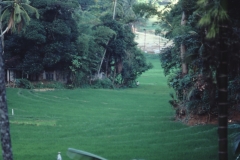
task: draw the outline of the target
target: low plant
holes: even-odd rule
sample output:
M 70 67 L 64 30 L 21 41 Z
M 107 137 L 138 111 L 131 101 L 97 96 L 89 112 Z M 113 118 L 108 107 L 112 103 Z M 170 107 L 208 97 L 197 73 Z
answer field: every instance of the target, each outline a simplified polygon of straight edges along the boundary
M 56 81 L 51 81 L 53 82 L 48 83 L 45 85 L 47 89 L 48 88 L 61 89 L 65 88 L 64 83 Z
M 104 88 L 108 89 L 113 88 L 111 80 L 107 78 L 103 79 L 100 79 L 93 81 L 92 86 L 92 88 L 99 89 L 100 88 Z
M 32 84 L 29 80 L 25 79 L 16 79 L 16 83 L 15 81 L 17 87 L 26 89 L 30 89 L 34 88 Z
M 56 81 L 51 81 L 47 82 L 38 82 L 33 84 L 33 88 L 48 88 L 61 89 L 65 88 L 65 87 L 64 83 Z

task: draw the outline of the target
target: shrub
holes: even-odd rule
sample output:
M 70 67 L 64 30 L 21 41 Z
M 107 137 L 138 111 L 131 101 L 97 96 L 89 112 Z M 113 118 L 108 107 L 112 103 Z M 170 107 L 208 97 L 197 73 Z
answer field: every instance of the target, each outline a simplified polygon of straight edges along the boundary
M 32 89 L 33 87 L 33 86 L 30 81 L 29 81 L 26 79 L 16 79 L 16 83 L 17 87 L 28 89 Z
M 85 73 L 81 72 L 76 72 L 73 79 L 73 84 L 72 82 L 73 87 L 86 87 L 88 84 L 88 79 Z
M 112 88 L 113 88 L 111 80 L 107 78 L 101 80 L 100 79 L 93 81 L 92 86 L 92 87 L 96 89 L 101 88 L 109 88 L 107 89 Z
M 38 82 L 34 84 L 33 83 L 34 88 L 45 88 L 43 82 Z
M 49 82 L 38 82 L 33 85 L 35 89 L 36 88 L 48 88 L 61 89 L 65 88 L 64 84 L 60 82 L 56 81 L 51 81 Z
M 46 86 L 46 88 L 51 88 L 60 89 L 64 88 L 64 84 L 60 82 L 56 81 L 51 81 L 53 82 L 48 83 L 44 86 Z

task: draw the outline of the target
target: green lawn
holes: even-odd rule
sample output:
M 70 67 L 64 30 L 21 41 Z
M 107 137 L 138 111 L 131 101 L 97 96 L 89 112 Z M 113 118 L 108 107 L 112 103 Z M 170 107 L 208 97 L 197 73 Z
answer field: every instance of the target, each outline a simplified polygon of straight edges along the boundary
M 140 85 L 138 88 L 113 90 L 99 89 L 89 89 L 59 90 L 43 92 L 21 89 L 7 89 L 7 96 L 9 108 L 9 113 L 14 108 L 15 116 L 10 115 L 12 143 L 15 160 L 56 160 L 57 152 L 62 152 L 63 160 L 70 160 L 66 155 L 67 148 L 74 148 L 83 150 L 97 154 L 110 160 L 131 160 L 135 159 L 150 160 L 212 160 L 217 159 L 217 127 L 213 125 L 197 126 L 187 126 L 173 120 L 174 112 L 168 103 L 170 90 L 166 84 L 166 79 L 163 74 L 157 57 L 151 56 L 147 59 L 153 63 L 154 68 L 143 74 L 139 79 Z

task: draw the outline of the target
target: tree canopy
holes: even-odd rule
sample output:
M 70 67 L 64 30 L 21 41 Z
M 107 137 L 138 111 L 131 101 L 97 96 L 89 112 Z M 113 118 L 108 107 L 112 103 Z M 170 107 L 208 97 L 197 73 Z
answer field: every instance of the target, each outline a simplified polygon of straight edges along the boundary
M 46 70 L 61 70 L 72 76 L 71 83 L 77 86 L 81 86 L 89 83 L 89 79 L 100 72 L 104 72 L 106 77 L 111 83 L 111 85 L 126 86 L 124 85 L 132 86 L 139 75 L 151 67 L 151 65 L 147 64 L 144 56 L 139 56 L 142 65 L 138 66 L 128 66 L 124 65 L 128 61 L 134 61 L 134 57 L 138 56 L 143 53 L 138 50 L 134 41 L 134 35 L 131 31 L 131 23 L 135 15 L 131 7 L 134 3 L 134 0 L 125 1 L 117 0 L 116 9 L 116 20 L 112 20 L 113 10 L 113 4 L 105 1 L 98 1 L 70 0 L 64 1 L 46 0 L 40 1 L 36 0 L 32 0 L 31 5 L 39 10 L 39 19 L 32 18 L 30 23 L 27 27 L 25 33 L 14 34 L 8 33 L 5 37 L 5 52 L 4 56 L 6 63 L 5 68 L 15 68 L 25 74 L 38 74 Z M 123 67 L 133 67 L 129 74 L 123 74 L 123 70 L 128 71 Z M 102 55 L 106 49 L 106 56 Z M 101 65 L 101 60 L 103 60 Z
M 164 50 L 160 56 L 161 64 L 164 69 L 164 72 L 169 78 L 168 84 L 176 91 L 176 99 L 170 103 L 176 103 L 186 109 L 190 113 L 195 113 L 199 114 L 208 112 L 209 113 L 213 113 L 216 108 L 216 101 L 217 95 L 216 91 L 217 87 L 217 78 L 219 63 L 220 63 L 219 56 L 219 31 L 218 33 L 219 24 L 220 19 L 216 19 L 215 23 L 209 23 L 210 19 L 214 19 L 218 4 L 215 4 L 214 8 L 212 8 L 214 4 L 207 4 L 211 6 L 203 6 L 201 1 L 195 0 L 190 3 L 186 0 L 181 0 L 175 5 L 168 5 L 172 9 L 165 11 L 160 15 L 166 20 L 160 22 L 160 32 L 167 31 L 166 37 L 174 41 L 174 45 Z M 239 73 L 238 66 L 239 62 L 238 51 L 239 36 L 235 33 L 238 28 L 238 24 L 236 7 L 234 7 L 234 2 L 230 1 L 229 4 L 231 8 L 228 13 L 228 17 L 231 22 L 232 27 L 227 30 L 227 38 L 224 39 L 228 46 L 228 51 L 229 59 L 228 57 L 229 77 L 229 93 L 230 101 L 232 101 L 232 107 L 238 105 L 239 91 L 235 86 L 231 85 L 237 83 Z M 186 76 L 182 76 L 181 69 L 180 47 L 181 43 L 185 43 L 187 50 L 184 59 L 188 66 L 189 70 L 188 74 Z M 186 26 L 180 26 L 182 11 L 186 9 L 187 21 Z M 226 19 L 227 17 L 226 13 L 220 10 L 221 17 L 219 18 Z M 206 8 L 203 7 L 210 7 L 210 10 L 206 12 Z

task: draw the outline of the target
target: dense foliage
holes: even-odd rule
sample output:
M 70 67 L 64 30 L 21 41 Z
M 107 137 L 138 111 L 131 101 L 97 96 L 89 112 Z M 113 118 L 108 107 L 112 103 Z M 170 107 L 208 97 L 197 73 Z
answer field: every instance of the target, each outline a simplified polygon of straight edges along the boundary
M 168 85 L 175 90 L 175 96 L 171 95 L 174 99 L 169 102 L 179 111 L 185 110 L 180 113 L 206 114 L 204 113 L 217 114 L 218 82 L 217 76 L 219 75 L 221 69 L 218 69 L 220 64 L 220 54 L 221 50 L 218 28 L 224 26 L 213 26 L 220 22 L 222 18 L 227 18 L 227 13 L 218 8 L 220 5 L 218 1 L 213 1 L 206 3 L 203 1 L 194 0 L 190 1 L 185 0 L 181 0 L 175 5 L 167 5 L 172 10 L 165 10 L 161 12 L 161 19 L 165 19 L 160 22 L 161 26 L 161 31 L 166 33 L 167 38 L 172 39 L 174 45 L 164 50 L 160 56 L 161 64 L 164 69 L 165 76 L 168 76 Z M 238 32 L 240 24 L 238 18 L 238 3 L 234 3 L 234 1 L 229 1 L 229 10 L 228 15 L 230 22 L 230 27 L 224 33 L 224 44 L 226 44 L 228 49 L 224 52 L 228 55 L 227 61 L 228 65 L 228 79 L 229 83 L 228 88 L 228 98 L 232 108 L 239 108 L 240 92 L 238 85 L 239 81 L 239 61 L 239 45 L 240 39 Z M 186 47 L 186 52 L 183 59 L 181 59 L 181 46 L 183 43 Z M 185 13 L 187 22 L 185 26 L 181 25 L 183 11 Z M 182 74 L 182 63 L 187 63 L 187 74 Z
M 39 74 L 46 70 L 60 70 L 67 75 L 68 83 L 76 87 L 88 85 L 99 78 L 99 74 L 104 73 L 104 77 L 107 81 L 111 81 L 110 85 L 125 86 L 133 86 L 137 77 L 152 66 L 147 64 L 145 58 L 139 49 L 138 50 L 134 41 L 134 35 L 131 30 L 131 23 L 134 19 L 135 14 L 131 8 L 135 1 L 123 1 L 119 0 L 116 6 L 116 19 L 112 19 L 113 9 L 113 4 L 105 1 L 66 0 L 68 1 L 45 0 L 41 1 L 36 0 L 32 0 L 30 5 L 37 8 L 40 16 L 39 19 L 32 18 L 30 23 L 24 32 L 17 34 L 8 33 L 5 37 L 5 68 L 13 68 L 23 72 L 23 76 L 27 79 L 27 75 Z

